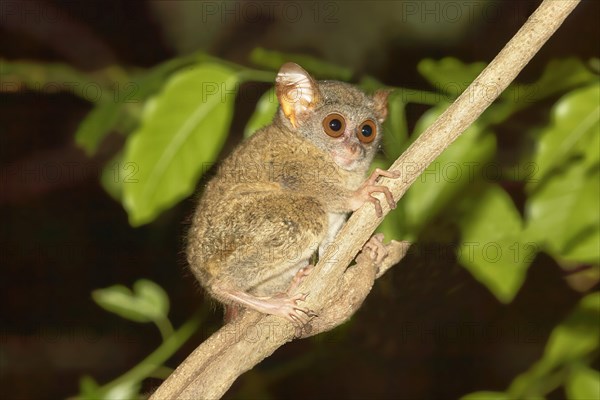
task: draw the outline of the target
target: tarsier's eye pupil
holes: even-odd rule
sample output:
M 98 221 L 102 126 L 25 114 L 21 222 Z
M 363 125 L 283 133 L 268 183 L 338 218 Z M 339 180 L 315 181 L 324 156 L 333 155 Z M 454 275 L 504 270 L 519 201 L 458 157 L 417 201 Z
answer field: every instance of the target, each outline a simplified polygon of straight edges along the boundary
M 374 141 L 376 137 L 377 133 L 377 126 L 373 120 L 368 119 L 361 124 L 359 130 L 357 134 L 358 139 L 363 143 L 370 143 Z
M 334 131 L 338 131 L 340 130 L 342 126 L 342 122 L 338 119 L 332 119 L 329 123 L 329 127 Z
M 372 127 L 369 125 L 363 125 L 361 129 L 361 131 L 362 135 L 366 137 L 370 137 L 372 135 L 373 131 Z

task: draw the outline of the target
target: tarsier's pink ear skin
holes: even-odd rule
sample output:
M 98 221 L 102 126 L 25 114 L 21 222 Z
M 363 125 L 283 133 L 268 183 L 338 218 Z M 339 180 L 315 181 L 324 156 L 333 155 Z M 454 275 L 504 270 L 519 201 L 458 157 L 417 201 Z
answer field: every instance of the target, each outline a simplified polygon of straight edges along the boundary
M 288 62 L 281 67 L 276 78 L 276 93 L 280 105 L 283 112 L 286 117 L 295 128 L 298 127 L 298 123 L 306 112 L 314 108 L 319 101 L 320 95 L 315 81 L 305 70 L 295 63 Z
M 385 89 L 377 90 L 373 96 L 374 104 L 375 102 L 374 110 L 378 119 L 379 123 L 383 123 L 387 116 L 388 112 L 388 98 L 391 93 L 391 90 Z

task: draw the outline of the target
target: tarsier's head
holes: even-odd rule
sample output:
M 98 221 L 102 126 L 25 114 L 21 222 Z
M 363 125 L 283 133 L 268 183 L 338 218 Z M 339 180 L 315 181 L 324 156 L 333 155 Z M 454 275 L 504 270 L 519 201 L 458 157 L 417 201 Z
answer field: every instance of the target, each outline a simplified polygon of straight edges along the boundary
M 378 91 L 373 96 L 369 96 L 353 86 L 345 83 L 334 81 L 316 81 L 303 69 L 295 63 L 286 63 L 281 67 L 276 79 L 276 93 L 280 104 L 279 117 L 283 123 L 295 132 L 308 139 L 321 149 L 329 153 L 338 166 L 349 171 L 367 168 L 377 151 L 381 138 L 381 125 L 387 114 L 387 103 L 388 91 Z

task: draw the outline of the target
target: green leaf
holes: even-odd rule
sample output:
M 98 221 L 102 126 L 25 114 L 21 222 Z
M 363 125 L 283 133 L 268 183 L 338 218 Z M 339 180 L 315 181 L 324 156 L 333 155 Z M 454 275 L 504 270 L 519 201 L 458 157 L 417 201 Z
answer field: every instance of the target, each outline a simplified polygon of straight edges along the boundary
M 257 103 L 255 110 L 248 122 L 244 130 L 244 136 L 245 138 L 249 137 L 259 129 L 268 125 L 272 122 L 279 105 L 273 87 L 264 93 Z
M 80 124 L 75 135 L 75 142 L 84 149 L 89 156 L 93 155 L 96 151 L 98 146 L 104 137 L 114 128 L 118 121 L 121 108 L 122 105 L 116 102 L 106 101 L 97 103 Z
M 552 121 L 541 133 L 538 146 L 534 160 L 538 168 L 538 179 L 542 179 L 555 168 L 563 166 L 570 157 L 587 153 L 591 149 L 589 164 L 598 163 L 598 138 L 600 130 L 600 105 L 598 101 L 600 97 L 600 84 L 594 84 L 571 92 L 561 98 L 552 109 L 551 117 Z
M 492 158 L 496 147 L 495 136 L 489 132 L 481 132 L 479 125 L 474 124 L 466 131 L 439 156 L 433 162 L 413 184 L 401 201 L 405 205 L 407 230 L 413 235 L 404 239 L 413 240 L 427 223 L 437 216 L 439 212 L 464 191 L 467 186 L 474 183 L 480 174 L 480 168 Z M 432 123 L 444 109 L 440 106 L 427 111 L 418 122 L 415 131 L 419 133 Z M 408 164 L 405 168 L 411 168 Z
M 526 371 L 514 379 L 507 391 L 511 398 L 529 398 L 533 396 L 541 396 L 556 386 L 557 377 L 565 380 L 565 373 L 570 366 L 577 366 L 598 350 L 600 334 L 600 322 L 598 318 L 600 311 L 600 292 L 595 292 L 584 297 L 566 319 L 554 328 L 546 345 L 543 357 Z
M 104 289 L 97 289 L 92 292 L 92 298 L 99 306 L 108 311 L 116 314 L 125 319 L 137 322 L 151 322 L 154 320 L 148 314 L 149 311 L 142 306 L 141 308 L 138 300 L 128 288 L 122 285 L 114 285 Z M 149 312 L 152 313 L 152 309 Z
M 139 123 L 141 105 L 146 99 L 160 90 L 169 76 L 179 69 L 192 63 L 198 59 L 199 55 L 192 55 L 169 60 L 154 67 L 143 71 L 136 71 L 127 82 L 121 82 L 111 85 L 112 92 L 109 100 L 108 95 L 103 98 L 86 117 L 80 125 L 75 135 L 77 144 L 84 148 L 89 155 L 93 155 L 102 139 L 113 129 L 120 129 L 122 134 L 129 134 Z
M 600 265 L 600 224 L 590 227 L 590 231 L 582 231 L 583 235 L 573 240 L 570 247 L 565 251 L 560 253 L 560 258 L 567 261 Z
M 582 147 L 584 147 L 583 151 L 584 161 L 586 165 L 592 167 L 600 163 L 600 134 L 595 134 L 597 135 L 592 135 L 591 139 L 585 142 L 581 142 Z M 596 132 L 600 131 L 600 127 Z
M 79 395 L 78 397 L 84 400 L 95 400 L 99 399 L 103 397 L 102 389 L 97 383 L 91 376 L 86 375 L 81 377 L 79 383 Z
M 107 400 L 130 400 L 138 398 L 140 392 L 141 386 L 141 382 L 122 382 L 115 386 L 111 387 L 106 393 L 103 398 Z
M 166 318 L 169 312 L 169 297 L 162 287 L 152 281 L 145 279 L 140 279 L 134 283 L 133 287 L 134 291 L 139 297 L 143 301 L 153 307 L 156 315 L 160 315 Z
M 388 115 L 384 124 L 383 148 L 387 158 L 392 161 L 398 158 L 406 147 L 408 140 L 408 132 L 405 109 L 406 105 L 401 91 L 393 91 L 388 98 Z
M 600 73 L 600 58 L 594 57 L 589 59 L 588 64 L 589 68 L 597 74 Z
M 589 261 L 597 262 L 600 257 L 600 252 L 597 241 L 595 247 L 588 236 L 594 236 L 600 222 L 600 211 L 598 205 L 600 201 L 600 178 L 598 169 L 589 171 L 582 161 L 571 163 L 567 169 L 554 175 L 548 179 L 529 196 L 525 205 L 525 211 L 527 223 L 526 234 L 529 240 L 543 244 L 549 252 L 558 257 L 567 257 L 571 259 L 582 251 L 584 256 L 580 261 L 584 262 Z
M 277 70 L 286 62 L 294 62 L 300 65 L 313 75 L 318 77 L 345 81 L 349 81 L 353 74 L 351 69 L 346 68 L 333 64 L 329 63 L 317 58 L 302 54 L 285 53 L 267 50 L 259 47 L 254 49 L 250 55 L 251 62 L 259 66 L 265 67 L 270 69 Z
M 543 357 L 526 371 L 515 378 L 506 392 L 506 399 L 543 399 L 545 394 L 555 389 L 558 384 L 563 383 L 563 379 L 567 378 L 566 387 L 569 398 L 576 400 L 598 398 L 598 373 L 584 366 L 583 363 L 590 360 L 590 356 L 597 353 L 600 340 L 600 292 L 595 292 L 584 297 L 566 319 L 553 329 L 545 349 Z M 478 392 L 462 398 L 472 400 L 478 399 L 476 395 L 494 392 Z M 482 399 L 488 398 L 483 395 Z
M 508 303 L 513 299 L 524 281 L 527 268 L 532 260 L 537 248 L 534 244 L 523 242 L 521 238 L 522 226 L 521 218 L 509 195 L 497 185 L 488 184 L 484 186 L 483 191 L 472 196 L 462 205 L 466 209 L 459 221 L 461 232 L 461 241 L 458 257 L 461 264 L 468 269 L 475 278 L 486 286 L 501 302 Z
M 486 125 L 503 123 L 508 118 L 515 113 L 541 101 L 546 98 L 571 89 L 596 82 L 599 79 L 578 59 L 571 58 L 551 61 L 546 67 L 542 75 L 536 82 L 529 84 L 519 84 L 514 82 L 504 91 L 500 95 L 499 100 L 486 110 L 479 119 L 479 123 Z
M 18 91 L 22 85 L 31 90 L 47 94 L 58 92 L 70 92 L 75 95 L 84 98 L 88 97 L 83 89 L 85 85 L 92 84 L 97 85 L 91 77 L 73 68 L 66 64 L 58 63 L 45 63 L 14 61 L 9 61 L 4 59 L 0 59 L 0 82 L 2 82 L 2 92 Z
M 186 67 L 191 68 L 206 56 L 202 53 L 192 54 L 170 59 L 151 68 L 135 72 L 132 76 L 132 80 L 135 84 L 138 90 L 136 94 L 139 98 L 144 99 L 160 91 L 170 76 L 179 70 Z
M 236 70 L 240 69 L 240 67 L 223 59 L 218 58 L 199 51 L 179 57 L 173 58 L 147 69 L 132 71 L 130 85 L 128 89 L 125 85 L 121 88 L 126 92 L 121 95 L 127 103 L 127 99 L 145 99 L 161 90 L 167 81 L 172 75 L 185 68 L 196 68 L 207 62 L 219 65 Z
M 359 88 L 367 93 L 371 93 L 375 91 L 387 87 L 383 83 L 374 77 L 367 75 L 365 75 L 356 83 Z M 397 88 L 394 90 L 398 91 L 403 90 L 402 88 Z
M 531 366 L 527 371 L 517 376 L 511 383 L 507 391 L 510 399 L 544 399 L 544 389 L 549 383 L 556 379 L 550 376 L 551 371 L 546 369 L 544 365 L 539 361 Z
M 121 151 L 115 155 L 112 159 L 105 164 L 100 177 L 100 181 L 103 187 L 110 196 L 117 201 L 121 202 L 123 194 L 123 186 L 125 183 L 130 184 L 134 184 L 138 182 L 137 175 L 139 171 L 139 167 L 135 164 L 131 162 L 123 162 L 123 152 Z
M 545 371 L 549 371 L 559 365 L 581 359 L 586 356 L 598 350 L 600 339 L 600 320 L 597 315 L 600 315 L 600 292 L 595 292 L 588 295 L 581 300 L 575 309 L 566 320 L 556 327 L 552 332 L 545 349 L 544 355 L 540 363 Z
M 448 94 L 453 98 L 461 94 L 474 80 L 481 72 L 486 67 L 486 63 L 482 62 L 467 64 L 453 57 L 446 57 L 440 60 L 424 59 L 417 66 L 418 72 L 434 87 L 443 92 Z
M 597 371 L 582 365 L 577 365 L 571 372 L 565 386 L 568 398 L 573 400 L 592 399 L 600 399 L 600 373 Z
M 553 60 L 548 63 L 539 79 L 531 84 L 511 84 L 508 89 L 501 94 L 501 98 L 514 102 L 524 104 L 529 104 L 538 102 L 543 99 L 551 96 L 571 89 L 598 81 L 598 76 L 591 71 L 582 61 L 576 58 L 561 59 Z
M 232 70 L 220 65 L 205 64 L 193 69 L 182 71 L 171 77 L 160 94 L 155 98 L 149 101 L 143 113 L 141 126 L 128 139 L 125 150 L 124 162 L 136 165 L 139 170 L 136 176 L 137 182 L 124 182 L 123 202 L 132 225 L 137 226 L 150 222 L 161 212 L 192 193 L 197 181 L 208 165 L 214 162 L 226 138 L 233 112 L 234 98 L 238 82 L 237 76 Z
M 468 394 L 469 395 L 462 396 L 460 400 L 511 400 L 507 393 L 501 392 L 479 391 L 481 392 L 476 392 Z
M 133 292 L 123 285 L 116 285 L 103 289 L 97 289 L 92 292 L 92 298 L 97 304 L 106 310 L 127 319 L 137 322 L 154 322 L 165 318 L 168 312 L 169 306 L 168 298 L 164 290 L 154 283 L 146 280 L 140 280 L 135 283 Z
M 399 204 L 395 209 L 390 211 L 383 220 L 377 228 L 377 233 L 383 233 L 386 241 L 393 240 L 401 241 L 406 235 L 403 222 L 405 216 L 405 212 L 403 207 Z

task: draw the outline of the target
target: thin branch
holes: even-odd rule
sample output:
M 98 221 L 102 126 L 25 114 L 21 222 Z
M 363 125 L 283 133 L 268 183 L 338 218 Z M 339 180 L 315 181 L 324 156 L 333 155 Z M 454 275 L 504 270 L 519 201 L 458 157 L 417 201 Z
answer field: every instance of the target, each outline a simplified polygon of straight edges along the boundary
M 367 256 L 359 255 L 355 266 L 348 268 L 349 265 L 383 219 L 376 216 L 373 206 L 367 204 L 356 211 L 338 234 L 334 246 L 330 246 L 312 273 L 298 289 L 309 294 L 306 305 L 320 315 L 299 331 L 286 321 L 277 317 L 248 312 L 219 330 L 203 343 L 176 369 L 151 398 L 155 400 L 178 399 L 212 399 L 221 397 L 239 375 L 253 367 L 285 343 L 297 337 L 306 337 L 332 328 L 342 323 L 356 311 L 372 287 L 375 277 L 400 260 L 406 252 L 407 244 L 393 242 L 388 245 L 389 254 L 382 265 L 374 265 Z M 401 172 L 401 179 L 383 181 L 391 190 L 395 199 L 399 199 L 430 163 L 463 132 L 468 128 L 514 79 L 578 4 L 580 0 L 544 0 L 524 25 L 488 66 L 453 104 L 421 135 L 393 165 L 390 169 Z M 385 201 L 381 201 L 385 215 L 389 210 Z

